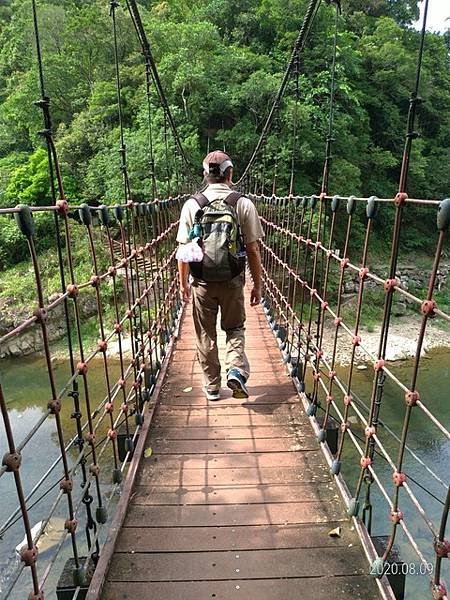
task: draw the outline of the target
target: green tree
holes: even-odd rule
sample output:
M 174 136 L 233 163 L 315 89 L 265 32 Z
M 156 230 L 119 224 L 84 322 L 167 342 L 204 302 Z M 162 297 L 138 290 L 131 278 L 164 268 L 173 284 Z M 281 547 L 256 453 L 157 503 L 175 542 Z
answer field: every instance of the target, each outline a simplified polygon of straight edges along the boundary
M 48 159 L 46 150 L 39 148 L 28 158 L 26 163 L 18 167 L 11 173 L 11 177 L 5 193 L 5 202 L 11 205 L 22 203 L 33 205 L 44 206 L 51 203 L 49 178 L 48 169 Z

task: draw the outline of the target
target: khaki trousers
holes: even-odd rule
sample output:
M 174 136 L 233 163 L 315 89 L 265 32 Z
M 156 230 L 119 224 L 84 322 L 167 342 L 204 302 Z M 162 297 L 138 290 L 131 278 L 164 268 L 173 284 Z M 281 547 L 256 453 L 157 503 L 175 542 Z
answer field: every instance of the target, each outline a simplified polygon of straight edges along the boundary
M 193 296 L 193 316 L 197 347 L 197 357 L 204 373 L 205 385 L 211 390 L 219 389 L 221 384 L 221 367 L 219 359 L 217 343 L 217 316 L 220 307 L 221 316 L 220 321 L 221 328 L 226 334 L 226 350 L 225 365 L 226 371 L 233 367 L 238 369 L 247 380 L 249 376 L 249 365 L 245 352 L 245 314 L 243 280 L 243 276 L 239 276 L 230 281 L 220 282 L 205 282 L 194 279 L 192 284 Z

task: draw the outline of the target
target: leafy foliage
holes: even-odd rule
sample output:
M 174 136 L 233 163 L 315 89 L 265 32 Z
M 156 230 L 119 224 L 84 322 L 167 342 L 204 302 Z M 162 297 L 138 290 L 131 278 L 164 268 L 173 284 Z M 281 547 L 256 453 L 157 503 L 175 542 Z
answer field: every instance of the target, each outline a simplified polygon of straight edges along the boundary
M 199 0 L 191 2 L 142 0 L 140 6 L 164 87 L 191 162 L 198 166 L 208 147 L 225 147 L 234 156 L 238 172 L 247 162 L 275 94 L 305 12 L 307 0 Z M 419 34 L 411 25 L 418 17 L 418 0 L 345 0 L 339 24 L 333 157 L 330 185 L 331 193 L 391 196 L 396 193 L 410 93 L 415 77 Z M 51 100 L 53 127 L 69 201 L 116 202 L 123 197 L 119 150 L 120 136 L 109 3 L 98 0 L 39 0 L 38 5 L 46 91 Z M 44 204 L 50 201 L 46 152 L 37 133 L 42 127 L 42 116 L 33 103 L 40 95 L 30 8 L 27 0 L 7 0 L 0 5 L 0 206 L 19 203 Z M 291 152 L 295 153 L 295 191 L 302 194 L 319 191 L 327 129 L 334 8 L 323 4 L 300 64 L 299 99 L 295 102 L 295 81 L 291 81 L 288 95 L 267 145 L 265 179 L 270 190 L 276 158 L 278 185 L 286 190 L 290 176 Z M 167 181 L 167 166 L 181 168 L 171 140 L 166 144 L 163 115 L 154 88 L 147 103 L 143 60 L 131 21 L 123 5 L 117 12 L 123 124 L 132 192 L 138 200 L 152 196 L 150 149 L 154 155 L 158 195 L 174 192 L 176 176 Z M 410 196 L 443 198 L 448 195 L 450 131 L 450 39 L 448 34 L 427 34 L 418 121 L 421 138 L 415 141 L 409 181 Z M 22 244 L 12 222 L 2 217 L 0 236 L 0 261 L 3 267 L 21 260 Z M 410 210 L 409 222 L 421 221 L 416 238 L 407 240 L 410 250 L 425 249 L 433 222 Z M 375 235 L 383 236 L 383 221 L 379 222 Z M 297 138 L 293 136 L 294 120 L 297 124 Z

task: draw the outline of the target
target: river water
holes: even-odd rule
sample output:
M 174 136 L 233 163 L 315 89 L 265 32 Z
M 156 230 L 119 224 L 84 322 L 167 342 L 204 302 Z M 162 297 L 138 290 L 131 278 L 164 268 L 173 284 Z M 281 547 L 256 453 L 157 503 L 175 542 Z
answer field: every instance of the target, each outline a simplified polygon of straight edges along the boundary
M 410 487 L 434 524 L 435 532 L 439 529 L 440 520 L 450 478 L 450 442 L 418 407 L 412 413 L 407 440 L 408 448 L 447 485 L 441 483 L 407 452 L 402 470 L 407 473 Z M 450 349 L 433 351 L 422 357 L 416 389 L 420 392 L 422 401 L 444 426 L 450 428 Z M 396 543 L 402 560 L 406 563 L 406 600 L 423 600 L 430 597 L 429 580 L 423 573 L 418 557 L 412 549 L 401 528 L 397 527 Z M 429 529 L 404 491 L 400 490 L 399 508 L 404 513 L 405 522 L 426 559 L 434 564 L 433 537 Z M 386 380 L 380 414 L 381 421 L 387 425 L 396 436 L 400 437 L 405 413 L 404 393 L 388 379 Z M 370 500 L 373 507 L 373 524 L 371 532 L 373 536 L 384 536 L 391 533 L 390 508 L 374 482 L 371 487 Z M 355 489 L 360 455 L 356 453 L 348 437 L 343 458 L 342 472 L 353 495 Z M 368 404 L 374 375 L 373 368 L 356 372 L 353 387 L 353 394 Z M 383 457 L 377 454 L 374 461 L 376 472 L 389 494 L 393 499 L 394 487 L 392 480 L 392 470 Z M 413 365 L 411 360 L 391 364 L 390 368 L 403 384 L 409 387 Z M 389 454 L 396 462 L 400 443 L 381 425 L 377 432 Z M 450 583 L 449 560 L 443 562 L 442 578 Z M 354 432 L 359 438 L 364 439 L 364 430 L 355 424 Z M 361 495 L 361 505 L 364 501 L 364 494 Z M 345 376 L 345 368 L 339 375 Z M 447 527 L 448 539 L 450 522 Z
M 20 441 L 44 412 L 49 398 L 46 370 L 42 358 L 29 358 L 13 361 L 2 361 L 0 368 L 3 386 L 16 441 Z M 424 403 L 448 427 L 450 423 L 450 350 L 430 352 L 422 361 L 417 388 Z M 450 477 L 450 443 L 418 409 L 414 409 L 407 444 L 434 473 L 448 484 Z M 54 419 L 49 417 L 24 451 L 21 472 L 26 494 L 43 474 L 48 466 L 59 454 Z M 438 526 L 446 491 L 417 461 L 407 454 L 404 469 L 411 478 L 410 485 L 433 520 L 434 526 Z M 5 588 L 5 582 L 18 563 L 14 548 L 24 537 L 23 527 L 20 520 L 4 534 L 0 542 L 0 599 Z M 381 410 L 381 420 L 389 426 L 396 435 L 400 435 L 405 409 L 403 395 L 387 380 Z M 432 537 L 423 520 L 402 492 L 401 506 L 410 529 L 427 559 L 433 559 Z M 391 530 L 388 506 L 373 484 L 371 494 L 374 523 L 372 529 L 372 535 L 387 535 Z M 0 480 L 0 520 L 2 525 L 16 507 L 17 503 L 12 476 L 7 472 Z M 45 562 L 51 555 L 52 547 L 62 530 L 67 508 L 64 498 L 52 524 L 54 534 L 45 538 L 39 563 L 39 574 L 42 575 Z M 427 578 L 422 574 L 407 576 L 406 600 L 421 600 L 430 597 Z M 93 406 L 101 400 L 105 384 L 102 364 L 95 361 L 88 372 Z M 372 385 L 373 369 L 355 371 L 353 392 L 367 403 Z M 348 442 L 345 447 L 342 472 L 347 480 L 350 490 L 355 490 L 355 465 L 360 461 Z M 400 533 L 398 543 L 402 559 L 408 563 L 408 572 L 419 571 L 419 561 L 404 538 Z M 44 517 L 55 495 L 54 489 L 29 511 L 32 526 Z M 391 470 L 382 458 L 376 456 L 376 470 L 391 495 L 393 491 Z M 31 590 L 29 572 L 24 571 L 16 591 L 8 597 L 20 600 L 26 598 Z M 411 362 L 405 361 L 390 366 L 396 374 L 407 386 L 412 368 Z M 71 400 L 67 398 L 64 402 L 62 414 L 64 431 L 75 432 L 74 423 L 71 417 Z M 381 427 L 379 433 L 391 456 L 396 457 L 398 442 Z M 69 369 L 66 363 L 55 364 L 55 373 L 58 385 L 62 386 L 69 376 Z M 59 466 L 33 499 L 38 498 L 58 481 L 62 471 Z M 46 598 L 56 598 L 52 591 L 64 560 L 60 559 L 55 569 L 55 573 L 46 587 Z M 5 435 L 2 422 L 0 428 L 0 456 L 6 451 Z M 363 431 L 355 422 L 354 433 L 363 438 Z M 444 560 L 444 578 L 450 581 L 449 569 Z M 68 456 L 73 463 L 77 455 L 74 449 Z M 118 376 L 118 365 L 113 367 L 113 377 Z M 66 539 L 66 556 L 71 551 Z M 81 521 L 79 539 L 83 538 Z M 78 484 L 77 497 L 81 491 Z M 105 470 L 110 472 L 110 463 Z
M 0 361 L 0 375 L 16 444 L 21 441 L 45 412 L 50 396 L 48 378 L 43 357 Z M 59 447 L 54 418 L 49 416 L 23 451 L 22 465 L 20 470 L 25 494 L 29 493 L 44 474 L 52 462 L 59 458 Z M 14 549 L 24 539 L 24 529 L 20 519 L 4 533 L 0 542 L 0 599 L 4 597 L 7 590 L 7 583 L 19 562 Z M 31 499 L 29 505 L 39 500 L 29 511 L 31 527 L 45 518 L 59 490 L 58 482 L 62 474 L 62 467 L 60 463 Z M 40 578 L 49 559 L 64 530 L 64 522 L 67 517 L 67 501 L 63 497 L 48 529 L 48 535 L 44 535 L 39 550 L 38 572 Z M 17 507 L 17 498 L 12 473 L 5 473 L 0 480 L 0 526 L 4 523 Z M 104 399 L 105 379 L 102 361 L 92 361 L 88 375 L 92 409 Z M 66 558 L 72 554 L 69 536 L 65 540 L 64 550 L 50 576 L 49 582 L 45 587 L 47 599 L 54 599 L 57 580 Z M 76 433 L 75 422 L 72 418 L 73 404 L 71 398 L 64 397 L 61 415 L 66 445 Z M 9 598 L 20 600 L 27 598 L 31 588 L 30 570 L 25 569 Z M 106 501 L 111 488 L 111 478 L 112 460 L 109 448 L 101 465 L 102 489 L 106 491 Z M 70 376 L 68 363 L 58 362 L 53 366 L 58 389 L 62 388 Z M 85 519 L 84 507 L 81 507 L 77 536 L 80 541 L 80 554 L 84 555 L 86 548 L 84 531 Z M 82 496 L 81 475 L 79 471 L 75 477 L 74 494 L 75 502 Z M 0 457 L 7 451 L 4 427 L 1 419 L 0 428 Z M 119 366 L 113 362 L 110 367 L 111 381 L 119 377 Z M 73 447 L 68 454 L 69 467 L 76 461 L 78 450 Z M 97 433 L 97 441 L 104 436 L 107 420 Z M 83 408 L 83 393 L 79 399 Z

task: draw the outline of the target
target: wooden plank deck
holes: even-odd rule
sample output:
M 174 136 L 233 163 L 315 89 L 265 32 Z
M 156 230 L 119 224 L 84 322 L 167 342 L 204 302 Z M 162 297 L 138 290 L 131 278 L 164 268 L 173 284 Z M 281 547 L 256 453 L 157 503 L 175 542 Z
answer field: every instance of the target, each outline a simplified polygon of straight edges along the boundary
M 188 308 L 166 377 L 145 446 L 153 448 L 151 457 L 142 459 L 124 523 L 118 537 L 102 594 L 103 600 L 131 599 L 154 600 L 227 600 L 240 597 L 277 600 L 345 598 L 375 599 L 380 597 L 374 579 L 367 575 L 368 566 L 357 535 L 346 517 L 343 505 L 293 385 L 286 373 L 279 352 L 261 309 L 248 310 L 247 329 L 247 349 L 252 371 L 249 387 L 251 395 L 248 400 L 234 400 L 226 387 L 219 402 L 208 402 L 201 393 L 202 376 L 195 358 L 195 346 L 190 308 Z M 339 525 L 343 528 L 341 537 L 331 538 L 327 532 Z

